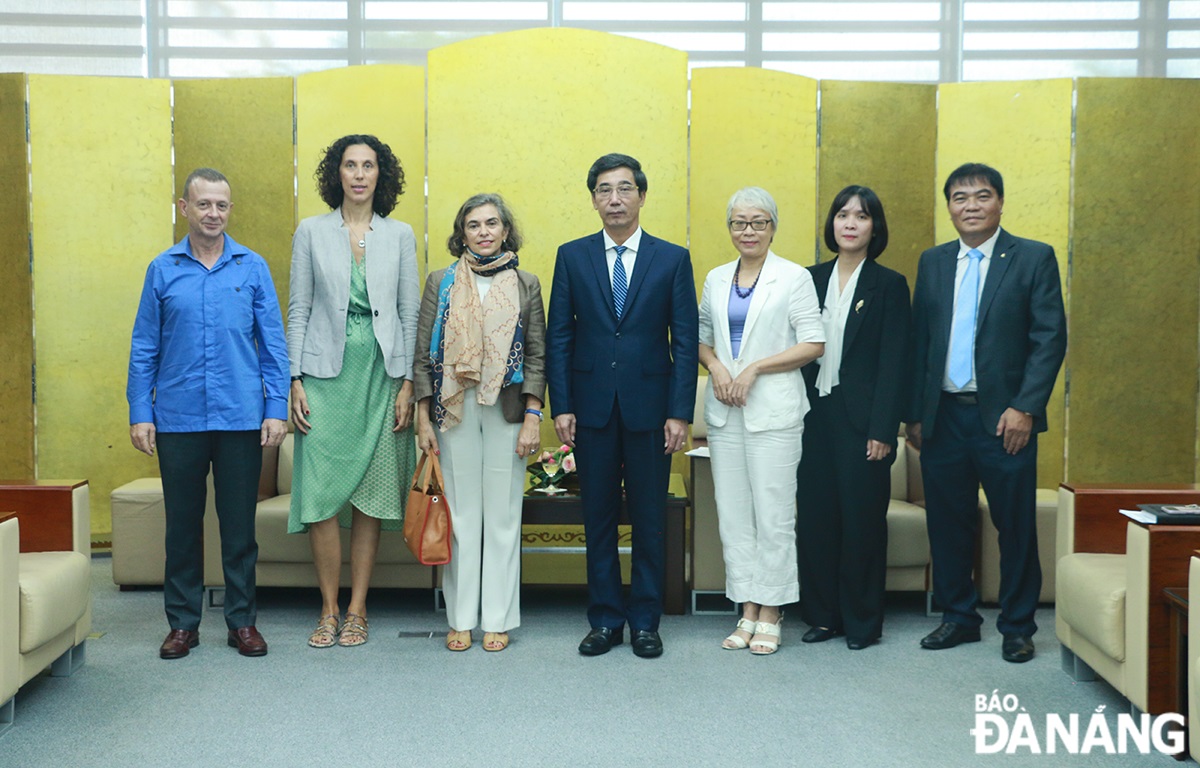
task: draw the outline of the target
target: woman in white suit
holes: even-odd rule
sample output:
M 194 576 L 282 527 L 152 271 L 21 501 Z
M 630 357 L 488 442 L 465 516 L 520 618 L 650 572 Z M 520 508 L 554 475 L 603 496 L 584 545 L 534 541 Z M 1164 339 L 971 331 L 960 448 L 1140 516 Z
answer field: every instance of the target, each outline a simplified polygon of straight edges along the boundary
M 711 270 L 706 279 L 700 306 L 699 358 L 710 373 L 705 405 L 720 531 L 727 576 L 726 597 L 743 605 L 742 617 L 721 647 L 732 650 L 748 648 L 757 655 L 773 654 L 781 643 L 781 606 L 799 600 L 795 534 L 796 471 L 801 455 L 803 420 L 809 407 L 800 368 L 823 353 L 825 340 L 816 293 L 808 270 L 773 253 L 770 248 L 778 223 L 777 206 L 768 192 L 753 186 L 735 192 L 727 207 L 727 223 L 739 259 Z
M 333 211 L 303 220 L 294 235 L 287 335 L 292 380 L 291 413 L 297 434 L 288 532 L 309 532 L 322 600 L 320 619 L 308 642 L 312 647 L 357 646 L 368 641 L 366 598 L 382 528 L 400 529 L 406 496 L 401 493 L 415 467 L 415 444 L 412 432 L 412 366 L 420 299 L 414 234 L 411 226 L 388 218 L 404 188 L 403 168 L 389 147 L 372 135 L 348 135 L 328 146 L 315 174 L 322 199 Z M 340 526 L 351 528 L 351 597 L 343 622 L 337 600 L 341 562 Z

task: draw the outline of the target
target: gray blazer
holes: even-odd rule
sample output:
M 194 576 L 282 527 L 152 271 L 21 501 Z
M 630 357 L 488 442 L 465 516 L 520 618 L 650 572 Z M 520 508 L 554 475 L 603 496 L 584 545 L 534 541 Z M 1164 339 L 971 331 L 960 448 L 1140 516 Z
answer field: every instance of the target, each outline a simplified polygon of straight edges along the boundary
M 352 255 L 340 209 L 302 220 L 294 235 L 288 310 L 287 343 L 291 376 L 306 375 L 330 379 L 340 373 L 344 353 Z M 411 379 L 419 302 L 419 288 L 415 237 L 410 225 L 374 214 L 366 239 L 366 280 L 371 307 L 374 334 L 383 353 L 387 374 L 396 379 Z
M 532 395 L 544 402 L 545 388 L 545 315 L 539 280 L 536 275 L 517 269 L 519 286 L 520 318 L 525 334 L 523 383 L 502 387 L 497 401 L 507 422 L 520 423 L 524 418 L 525 403 L 524 395 Z M 414 368 L 414 396 L 417 401 L 433 396 L 433 381 L 431 367 L 430 346 L 434 321 L 437 313 L 438 292 L 447 267 L 430 273 L 427 278 L 420 308 L 420 319 L 418 324 L 416 358 Z

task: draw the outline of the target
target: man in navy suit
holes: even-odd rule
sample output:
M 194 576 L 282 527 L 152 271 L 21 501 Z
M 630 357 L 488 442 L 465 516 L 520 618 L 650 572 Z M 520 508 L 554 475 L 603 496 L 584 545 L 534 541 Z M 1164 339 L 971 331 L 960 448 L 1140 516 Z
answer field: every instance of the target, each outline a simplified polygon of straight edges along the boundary
M 1035 612 L 1041 584 L 1036 531 L 1037 434 L 1047 429 L 1046 407 L 1066 351 L 1067 333 L 1058 265 L 1050 245 L 1013 236 L 1000 227 L 1004 196 L 1002 175 L 989 166 L 969 162 L 951 173 L 943 189 L 959 239 L 925 251 L 920 258 L 913 300 L 915 373 L 907 436 L 920 448 L 933 567 L 934 599 L 944 608 L 943 623 L 921 641 L 922 648 L 938 650 L 980 640 L 979 598 L 972 577 L 978 514 L 978 487 L 982 484 L 999 537 L 1001 571 L 999 631 L 1003 636 L 1002 657 L 1009 662 L 1026 662 L 1034 657 Z
M 547 377 L 557 436 L 576 451 L 586 538 L 590 631 L 578 648 L 582 655 L 601 655 L 623 641 L 624 625 L 629 623 L 634 654 L 643 657 L 658 657 L 663 647 L 657 630 L 662 611 L 664 572 L 664 526 L 671 454 L 682 448 L 694 409 L 698 359 L 698 311 L 690 256 L 686 249 L 651 236 L 640 228 L 639 219 L 648 185 L 639 161 L 624 154 L 610 154 L 599 158 L 588 171 L 587 184 L 603 224 L 603 231 L 565 244 L 558 249 L 547 318 Z M 628 599 L 623 595 L 617 542 L 622 480 L 632 528 L 632 575 Z

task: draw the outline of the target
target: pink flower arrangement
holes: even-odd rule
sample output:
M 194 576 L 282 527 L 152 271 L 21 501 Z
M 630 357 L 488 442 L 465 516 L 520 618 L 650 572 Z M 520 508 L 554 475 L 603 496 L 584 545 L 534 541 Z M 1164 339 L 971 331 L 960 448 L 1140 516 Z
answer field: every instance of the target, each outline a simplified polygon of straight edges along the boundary
M 570 473 L 576 471 L 576 461 L 573 454 L 573 449 L 566 445 L 561 445 L 558 449 L 552 451 L 543 451 L 535 463 L 529 465 L 529 471 L 533 478 L 531 489 L 544 489 L 553 487 Z

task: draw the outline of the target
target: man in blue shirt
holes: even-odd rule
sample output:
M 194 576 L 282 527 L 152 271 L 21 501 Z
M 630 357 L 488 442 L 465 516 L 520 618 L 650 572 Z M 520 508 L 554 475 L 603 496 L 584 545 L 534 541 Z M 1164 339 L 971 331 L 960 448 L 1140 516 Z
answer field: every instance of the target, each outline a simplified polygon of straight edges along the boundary
M 263 258 L 224 234 L 232 205 L 228 180 L 216 170 L 201 167 L 188 175 L 178 207 L 189 226 L 189 235 L 153 260 L 148 267 L 133 330 L 127 389 L 133 447 L 151 456 L 158 449 L 166 516 L 164 599 L 170 631 L 160 650 L 161 659 L 183 658 L 198 644 L 203 592 L 203 525 L 209 468 L 213 475 L 226 590 L 224 610 L 230 645 L 246 656 L 265 656 L 268 646 L 256 628 L 255 571 L 258 550 L 255 538 L 255 512 L 263 446 L 278 446 L 285 436 L 289 382 L 287 352 L 279 305 L 268 266 Z

